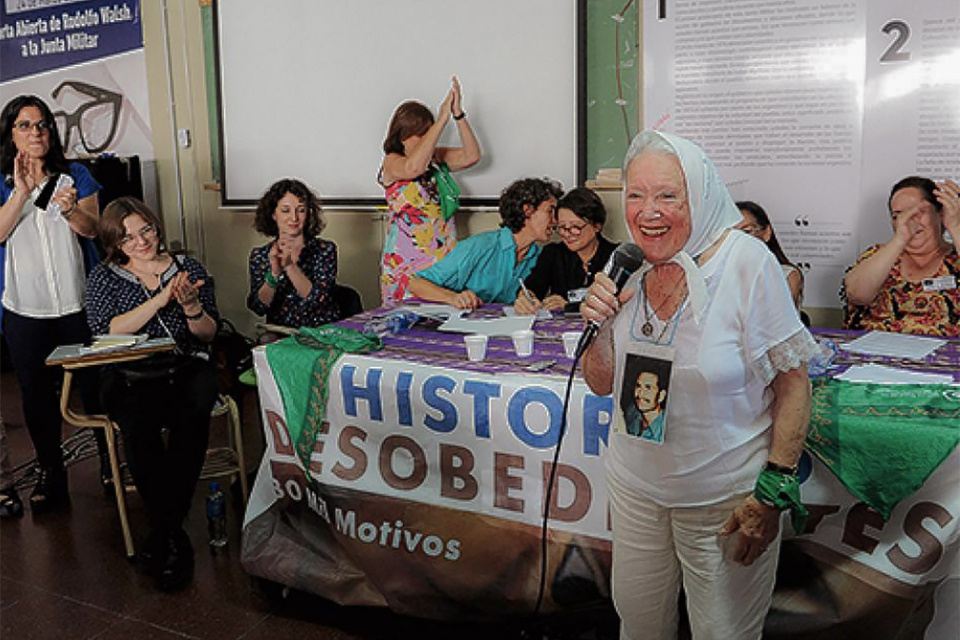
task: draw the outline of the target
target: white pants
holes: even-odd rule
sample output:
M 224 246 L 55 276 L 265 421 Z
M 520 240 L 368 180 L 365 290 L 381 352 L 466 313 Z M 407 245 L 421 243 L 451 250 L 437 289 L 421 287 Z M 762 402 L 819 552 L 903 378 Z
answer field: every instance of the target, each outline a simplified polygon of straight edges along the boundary
M 677 637 L 679 591 L 682 579 L 693 638 L 697 640 L 757 639 L 761 637 L 764 619 L 771 603 L 780 545 L 780 535 L 751 566 L 746 567 L 729 559 L 740 534 L 720 538 L 718 532 L 745 495 L 740 495 L 715 505 L 687 508 L 664 508 L 612 477 L 608 476 L 613 533 L 612 582 L 613 600 L 621 619 L 621 640 L 671 640 Z

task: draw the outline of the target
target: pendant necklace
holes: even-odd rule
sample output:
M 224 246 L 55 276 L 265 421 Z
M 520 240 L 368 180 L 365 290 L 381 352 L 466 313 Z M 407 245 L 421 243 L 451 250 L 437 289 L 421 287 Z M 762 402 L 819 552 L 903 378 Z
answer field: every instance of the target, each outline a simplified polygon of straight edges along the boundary
M 646 337 L 651 337 L 654 332 L 654 328 L 651 316 L 648 313 L 649 303 L 648 305 L 649 297 L 647 294 L 646 279 L 645 273 L 643 279 L 644 302 L 643 307 L 644 321 L 641 327 L 641 333 Z M 686 290 L 685 288 L 680 304 L 678 304 L 677 310 L 671 318 L 665 321 L 659 335 L 655 340 L 659 343 L 672 322 L 677 316 L 683 305 L 682 303 L 686 296 Z M 653 316 L 659 318 L 658 313 L 673 296 L 671 294 L 665 298 L 653 311 Z
M 162 287 L 162 274 L 167 270 L 161 267 L 159 271 L 135 269 L 132 265 L 127 265 L 127 270 L 131 272 L 138 280 L 145 291 L 149 291 L 153 294 L 159 291 Z M 157 284 L 157 289 L 148 288 L 145 282 L 149 277 L 151 279 L 156 278 Z

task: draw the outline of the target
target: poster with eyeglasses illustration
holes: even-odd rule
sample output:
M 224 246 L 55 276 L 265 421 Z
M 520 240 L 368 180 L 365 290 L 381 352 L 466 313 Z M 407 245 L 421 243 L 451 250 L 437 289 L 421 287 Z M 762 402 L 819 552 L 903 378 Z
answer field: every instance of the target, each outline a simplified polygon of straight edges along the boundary
M 4 0 L 0 8 L 0 53 L 4 61 L 0 68 L 0 86 L 5 102 L 16 95 L 33 94 L 43 99 L 53 112 L 56 128 L 67 156 L 73 159 L 108 153 L 123 156 L 136 155 L 147 162 L 155 157 L 149 123 L 149 108 L 139 0 L 85 0 Z

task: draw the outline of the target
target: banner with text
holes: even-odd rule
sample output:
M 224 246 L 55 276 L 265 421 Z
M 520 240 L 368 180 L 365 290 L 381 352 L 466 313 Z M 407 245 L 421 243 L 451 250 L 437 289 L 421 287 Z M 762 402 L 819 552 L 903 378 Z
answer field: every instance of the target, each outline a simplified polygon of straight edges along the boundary
M 110 1 L 104 0 L 5 0 L 0 9 L 0 89 L 5 103 L 17 95 L 32 94 L 41 97 L 54 113 L 67 158 L 87 157 L 107 153 L 123 156 L 139 156 L 142 161 L 152 161 L 155 156 L 152 144 L 140 0 Z
M 477 374 L 367 356 L 344 355 L 331 373 L 327 420 L 305 470 L 290 441 L 280 395 L 262 349 L 255 356 L 267 448 L 245 515 L 242 560 L 248 572 L 344 603 L 386 606 L 416 616 L 454 618 L 483 611 L 501 614 L 530 611 L 537 595 L 541 515 L 552 450 L 556 443 L 563 403 L 563 381 L 545 376 Z M 904 624 L 921 594 L 957 572 L 960 520 L 956 488 L 960 482 L 960 454 L 954 452 L 916 493 L 895 507 L 889 522 L 851 496 L 827 468 L 805 452 L 802 464 L 802 495 L 811 512 L 806 531 L 797 537 L 785 523 L 785 537 L 794 539 L 806 558 L 825 558 L 823 571 L 840 572 L 845 590 L 855 583 L 876 605 L 865 610 L 885 617 L 890 630 Z M 574 384 L 551 512 L 546 594 L 548 609 L 581 605 L 609 595 L 610 535 L 603 458 L 610 428 L 612 400 L 591 394 L 580 380 Z M 774 629 L 780 616 L 826 616 L 824 611 L 792 611 L 795 601 L 780 590 L 770 619 Z M 815 580 L 805 598 L 826 596 Z M 848 593 L 829 593 L 835 601 Z

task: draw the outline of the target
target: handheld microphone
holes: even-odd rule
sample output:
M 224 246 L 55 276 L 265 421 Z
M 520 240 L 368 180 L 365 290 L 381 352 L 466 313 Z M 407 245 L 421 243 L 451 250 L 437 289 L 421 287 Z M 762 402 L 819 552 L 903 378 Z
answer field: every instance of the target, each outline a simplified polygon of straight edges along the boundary
M 617 296 L 629 278 L 643 263 L 644 255 L 640 247 L 632 243 L 623 243 L 612 254 L 603 271 L 615 284 Z M 595 338 L 600 328 L 599 322 L 589 321 L 582 334 L 577 346 L 574 358 L 579 358 Z

